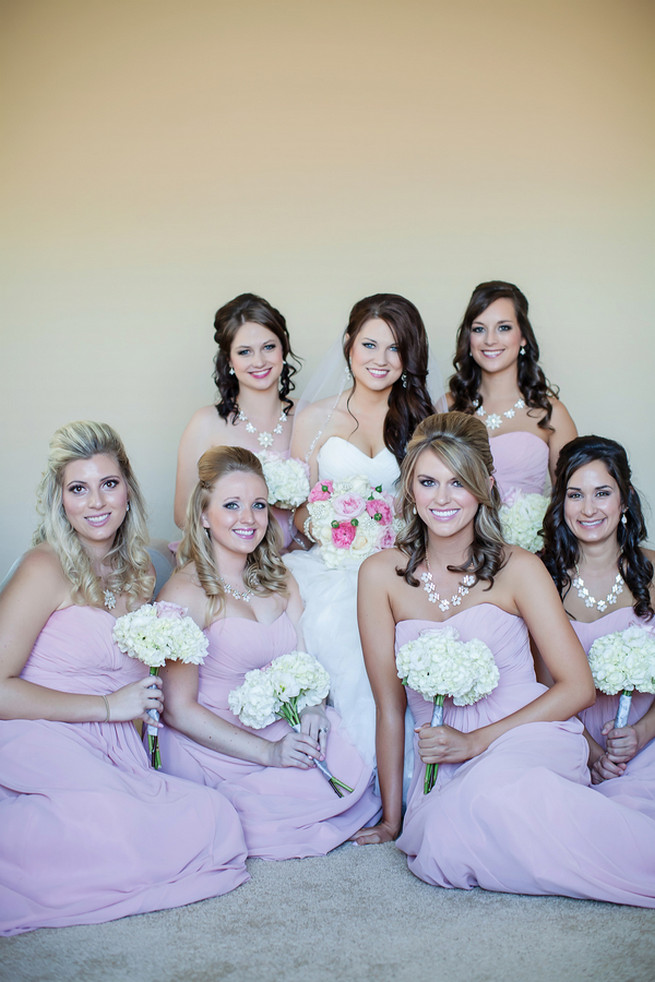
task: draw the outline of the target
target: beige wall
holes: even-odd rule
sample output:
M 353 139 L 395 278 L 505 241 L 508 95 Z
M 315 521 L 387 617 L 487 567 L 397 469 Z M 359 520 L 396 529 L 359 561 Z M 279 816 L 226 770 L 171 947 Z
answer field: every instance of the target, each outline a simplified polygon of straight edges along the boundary
M 547 0 L 539 5 L 511 0 L 331 0 L 233 0 L 151 0 L 5 0 L 2 8 L 6 109 L 3 144 L 7 287 L 3 303 L 1 412 L 3 463 L 0 573 L 27 544 L 34 524 L 34 493 L 52 430 L 75 417 L 104 418 L 122 433 L 150 503 L 153 534 L 171 536 L 176 446 L 193 409 L 211 400 L 212 319 L 216 307 L 244 289 L 262 293 L 286 314 L 296 348 L 313 368 L 328 338 L 337 336 L 355 299 L 380 289 L 405 293 L 422 309 L 437 354 L 445 365 L 452 356 L 454 330 L 473 285 L 490 276 L 515 280 L 529 296 L 546 372 L 558 385 L 581 431 L 611 435 L 628 445 L 639 487 L 654 501 L 655 469 L 648 398 L 653 370 L 653 181 L 654 7 L 648 0 Z

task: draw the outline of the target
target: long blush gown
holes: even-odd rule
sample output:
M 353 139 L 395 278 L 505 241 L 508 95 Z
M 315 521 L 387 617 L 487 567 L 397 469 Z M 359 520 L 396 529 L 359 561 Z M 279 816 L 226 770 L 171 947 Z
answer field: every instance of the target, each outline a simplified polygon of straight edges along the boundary
M 409 869 L 422 880 L 441 887 L 480 888 L 520 894 L 561 895 L 649 907 L 655 906 L 655 820 L 597 793 L 589 784 L 588 752 L 580 721 L 574 718 L 563 722 L 533 722 L 513 728 L 494 741 L 484 753 L 461 764 L 440 764 L 434 789 L 423 795 L 425 767 L 418 756 L 403 830 L 396 844 L 407 854 Z M 508 716 L 546 691 L 536 682 L 525 622 L 486 602 L 451 615 L 446 624 L 456 629 L 462 642 L 478 637 L 490 647 L 501 675 L 495 691 L 472 706 L 456 707 L 446 699 L 443 722 L 465 733 Z M 407 620 L 396 624 L 396 647 L 440 625 L 427 620 Z M 433 705 L 409 688 L 408 699 L 417 725 L 430 722 Z
M 620 777 L 607 780 L 593 786 L 595 790 L 608 797 L 627 806 L 641 810 L 655 820 L 655 739 L 649 742 L 627 765 L 626 769 Z M 572 625 L 584 649 L 588 653 L 594 641 L 598 638 L 637 625 L 655 632 L 655 618 L 648 621 L 636 616 L 632 607 L 615 609 L 590 624 L 572 620 Z M 619 699 L 618 695 L 609 696 L 597 690 L 596 703 L 582 712 L 580 716 L 589 733 L 601 746 L 605 747 L 605 739 L 601 731 L 606 722 L 615 718 Z M 632 725 L 642 718 L 652 705 L 655 698 L 654 694 L 634 691 L 627 725 Z
M 44 927 L 100 923 L 128 915 L 174 907 L 230 891 L 249 878 L 245 868 L 246 849 L 240 824 L 233 806 L 220 793 L 153 771 L 133 723 L 73 723 L 20 719 L 0 722 L 0 933 L 7 935 Z M 54 612 L 39 635 L 20 677 L 58 691 L 107 694 L 144 676 L 145 666 L 121 653 L 112 640 L 113 616 L 100 608 L 73 606 Z
M 267 767 L 208 749 L 168 726 L 160 732 L 162 767 L 166 771 L 219 789 L 234 805 L 242 823 L 249 855 L 272 860 L 322 855 L 344 842 L 357 830 L 373 821 L 380 811 L 380 799 L 374 794 L 372 769 L 364 763 L 342 728 L 340 719 L 332 709 L 327 709 L 330 725 L 325 762 L 334 776 L 354 790 L 339 798 L 323 775 L 315 768 L 310 769 Z M 291 731 L 286 721 L 279 720 L 260 730 L 250 730 L 228 709 L 229 692 L 241 685 L 247 671 L 264 666 L 280 655 L 295 650 L 297 646 L 295 627 L 284 612 L 271 625 L 235 616 L 218 619 L 206 630 L 210 647 L 199 673 L 198 702 L 223 719 L 270 740 L 278 740 Z

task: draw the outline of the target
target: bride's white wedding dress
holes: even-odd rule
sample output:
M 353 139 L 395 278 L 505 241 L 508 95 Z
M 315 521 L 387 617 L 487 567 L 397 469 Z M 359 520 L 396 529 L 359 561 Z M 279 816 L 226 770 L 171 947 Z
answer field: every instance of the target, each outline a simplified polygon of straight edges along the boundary
M 284 561 L 298 582 L 305 608 L 301 623 L 306 650 L 315 655 L 328 671 L 331 681 L 331 701 L 342 718 L 346 731 L 367 763 L 373 763 L 375 756 L 375 705 L 363 660 L 357 624 L 357 568 L 328 568 L 323 561 L 320 548 L 315 546 L 308 552 L 294 552 L 284 556 Z M 317 453 L 319 480 L 343 481 L 362 475 L 372 485 L 394 495 L 399 472 L 397 461 L 391 452 L 385 447 L 373 459 L 342 437 L 330 436 Z

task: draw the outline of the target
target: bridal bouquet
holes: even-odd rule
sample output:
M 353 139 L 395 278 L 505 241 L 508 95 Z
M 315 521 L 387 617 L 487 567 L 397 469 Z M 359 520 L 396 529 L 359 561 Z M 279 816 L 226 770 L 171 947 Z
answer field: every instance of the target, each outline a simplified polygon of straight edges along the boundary
M 282 457 L 269 451 L 264 451 L 257 454 L 262 466 L 269 493 L 268 500 L 269 504 L 292 510 L 307 500 L 309 490 L 308 467 L 304 462 L 293 457 L 287 458 Z
M 320 704 L 327 696 L 330 683 L 328 673 L 313 656 L 301 651 L 294 651 L 275 658 L 266 668 L 252 670 L 247 673 L 241 686 L 229 693 L 228 704 L 231 711 L 247 726 L 258 729 L 268 726 L 278 718 L 284 718 L 298 734 L 301 730 L 300 713 L 307 707 Z M 315 761 L 316 765 L 338 796 L 343 798 L 343 790 L 350 792 L 354 790 L 335 778 L 323 762 Z
M 624 727 L 627 723 L 633 690 L 651 693 L 655 692 L 655 637 L 652 632 L 638 625 L 634 625 L 626 629 L 597 638 L 593 643 L 588 654 L 589 663 L 596 688 L 608 695 L 621 694 L 614 724 L 615 728 Z
M 454 705 L 461 706 L 471 705 L 492 692 L 498 683 L 499 673 L 491 652 L 485 643 L 477 639 L 466 642 L 460 641 L 458 633 L 454 628 L 446 626 L 437 630 L 427 629 L 415 639 L 401 646 L 396 655 L 397 674 L 404 684 L 435 703 L 430 726 L 439 726 L 443 724 L 443 704 L 446 696 L 452 696 Z M 427 764 L 423 793 L 428 794 L 435 784 L 438 768 L 438 764 Z
M 535 493 L 525 494 L 519 491 L 511 491 L 501 506 L 499 514 L 504 538 L 508 543 L 517 545 L 535 554 L 543 546 L 543 541 L 540 535 L 544 517 L 549 501 L 548 497 Z
M 113 637 L 120 650 L 129 656 L 138 659 L 149 667 L 151 675 L 156 675 L 167 660 L 179 660 L 185 663 L 202 664 L 207 651 L 208 641 L 203 632 L 180 606 L 164 602 L 147 604 L 117 619 L 113 631 Z M 152 767 L 159 768 L 161 764 L 158 742 L 158 732 L 156 727 L 147 725 L 148 746 Z M 158 710 L 152 709 L 147 712 L 156 723 L 159 719 Z
M 371 487 L 365 477 L 357 476 L 347 481 L 319 481 L 309 493 L 308 509 L 312 525 L 312 535 L 320 545 L 324 562 L 329 567 L 357 566 L 370 555 L 382 549 L 392 547 L 402 526 L 402 521 L 394 516 L 393 497 L 383 491 L 381 486 Z

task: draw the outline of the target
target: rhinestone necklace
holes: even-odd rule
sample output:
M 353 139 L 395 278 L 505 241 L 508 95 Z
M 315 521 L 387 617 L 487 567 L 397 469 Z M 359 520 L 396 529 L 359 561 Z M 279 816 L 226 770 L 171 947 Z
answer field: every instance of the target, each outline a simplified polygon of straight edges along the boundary
M 104 607 L 109 610 L 113 610 L 116 605 L 116 597 L 113 591 L 107 588 L 103 591 L 104 599 Z
M 476 411 L 476 415 L 482 418 L 488 430 L 491 431 L 498 429 L 503 423 L 503 418 L 511 419 L 515 416 L 516 410 L 525 408 L 525 402 L 521 396 L 512 407 L 500 415 L 495 413 L 487 414 L 482 404 L 480 404 Z
M 465 575 L 462 579 L 455 594 L 451 596 L 450 600 L 445 597 L 441 598 L 434 582 L 430 568 L 429 559 L 426 552 L 425 561 L 428 570 L 421 575 L 423 583 L 423 587 L 428 597 L 429 602 L 433 604 L 438 603 L 440 610 L 447 611 L 451 606 L 456 607 L 461 605 L 462 597 L 466 596 L 469 592 L 469 588 L 475 584 L 475 577 L 469 574 Z
M 226 593 L 238 600 L 242 600 L 247 603 L 250 603 L 253 595 L 253 589 L 248 588 L 243 592 L 241 592 L 232 587 L 222 576 L 219 576 L 219 580 Z
M 623 579 L 620 572 L 617 573 L 613 586 L 605 598 L 598 600 L 589 594 L 589 590 L 585 587 L 584 582 L 580 574 L 577 563 L 574 568 L 576 574 L 572 582 L 573 587 L 577 590 L 578 597 L 584 601 L 586 607 L 591 608 L 597 608 L 601 613 L 605 611 L 607 607 L 615 604 L 619 596 L 623 591 Z
M 287 421 L 288 417 L 283 409 L 272 432 L 264 431 L 259 431 L 249 419 L 247 415 L 240 409 L 237 418 L 241 422 L 245 423 L 246 431 L 251 434 L 257 434 L 257 440 L 261 447 L 265 449 L 271 446 L 274 441 L 274 435 L 282 434 L 284 425 Z

